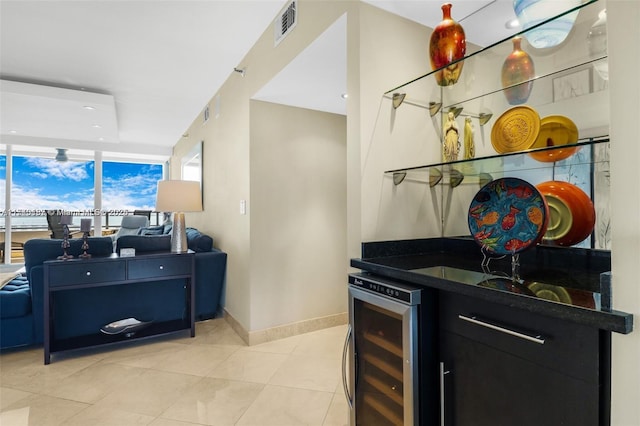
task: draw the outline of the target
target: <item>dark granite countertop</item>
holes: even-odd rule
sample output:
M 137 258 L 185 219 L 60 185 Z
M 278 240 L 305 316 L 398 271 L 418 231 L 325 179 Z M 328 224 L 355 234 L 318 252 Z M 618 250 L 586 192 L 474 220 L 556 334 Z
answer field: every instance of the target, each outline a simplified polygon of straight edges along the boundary
M 480 299 L 508 305 L 533 312 L 598 328 L 603 330 L 627 334 L 633 330 L 633 315 L 611 309 L 610 273 L 611 265 L 609 251 L 538 246 L 519 255 L 518 281 L 512 279 L 512 264 L 511 255 L 501 259 L 491 259 L 486 267 L 482 266 L 483 256 L 479 246 L 471 238 L 435 238 L 427 239 L 362 243 L 362 259 L 351 259 L 351 266 L 373 274 L 414 284 L 467 295 Z

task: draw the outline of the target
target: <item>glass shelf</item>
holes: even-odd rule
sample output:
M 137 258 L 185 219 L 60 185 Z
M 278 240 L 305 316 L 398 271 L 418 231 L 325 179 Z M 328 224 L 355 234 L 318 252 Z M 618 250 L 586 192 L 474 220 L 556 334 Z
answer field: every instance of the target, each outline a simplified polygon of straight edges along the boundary
M 587 0 L 581 4 L 555 16 L 553 16 L 526 30 L 519 31 L 508 37 L 467 55 L 463 58 L 452 62 L 444 67 L 436 69 L 415 78 L 407 82 L 401 84 L 385 92 L 385 94 L 391 94 L 404 88 L 418 81 L 433 75 L 447 67 L 453 64 L 471 59 L 479 55 L 489 52 L 494 52 L 499 45 L 511 44 L 512 39 L 517 36 L 524 36 L 528 32 L 532 31 L 539 27 L 551 22 L 558 18 L 579 10 L 594 3 L 598 3 L 598 0 Z M 462 72 L 464 73 L 464 68 Z
M 586 158 L 582 158 L 574 154 L 565 160 L 554 162 L 542 162 L 534 160 L 530 162 L 524 162 L 522 157 L 530 153 L 548 152 L 549 153 L 574 148 L 590 147 L 595 145 L 609 143 L 609 136 L 603 136 L 580 141 L 574 144 L 568 144 L 561 147 L 547 147 L 495 155 L 486 157 L 431 164 L 385 171 L 385 175 L 393 175 L 396 186 L 403 182 L 407 173 L 415 174 L 415 181 L 429 183 L 431 187 L 441 183 L 456 186 L 461 183 L 460 178 L 466 179 L 465 183 L 469 183 L 469 178 L 477 178 L 473 182 L 480 183 L 509 174 L 526 172 L 531 170 L 544 169 L 567 166 L 592 165 L 609 160 L 605 159 L 595 159 L 591 154 Z
M 431 71 L 382 93 L 371 135 L 363 150 L 362 181 L 362 205 L 368 208 L 363 220 L 363 234 L 370 240 L 469 236 L 468 213 L 470 202 L 484 184 L 496 179 L 511 177 L 522 179 L 535 186 L 551 181 L 562 181 L 576 186 L 589 197 L 596 212 L 596 222 L 591 236 L 575 246 L 582 248 L 610 249 L 609 172 L 609 80 L 599 73 L 597 66 L 608 61 L 607 52 L 594 53 L 589 45 L 589 34 L 600 13 L 606 6 L 606 1 L 586 0 L 581 4 L 543 22 L 539 26 L 547 24 L 561 16 L 579 11 L 571 32 L 561 44 L 548 48 L 535 48 L 528 43 L 525 31 L 513 30 L 513 35 L 483 48 L 468 43 L 464 66 L 458 82 L 449 86 L 438 86 L 434 75 L 438 70 Z M 577 142 L 570 145 L 538 148 L 498 154 L 491 137 L 503 114 L 516 106 L 525 106 L 535 110 L 541 121 L 559 115 L 573 122 L 578 132 Z M 520 48 L 529 54 L 535 66 L 534 76 L 520 84 L 531 84 L 532 88 L 525 103 L 516 105 L 506 95 L 502 80 L 502 69 L 506 59 L 514 50 L 513 36 L 523 35 Z M 458 130 L 458 159 L 472 151 L 473 158 L 445 162 L 443 154 L 445 126 L 452 111 Z M 533 154 L 543 154 L 547 159 L 563 157 L 548 154 L 574 148 L 575 153 L 562 161 L 539 162 Z

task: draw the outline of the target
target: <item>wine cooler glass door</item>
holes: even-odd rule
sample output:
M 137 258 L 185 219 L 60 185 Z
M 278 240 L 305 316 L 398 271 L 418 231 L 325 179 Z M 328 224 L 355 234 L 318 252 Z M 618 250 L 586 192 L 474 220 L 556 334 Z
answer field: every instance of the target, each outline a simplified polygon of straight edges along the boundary
M 418 410 L 416 389 L 418 372 L 414 362 L 417 358 L 417 306 L 412 306 L 350 286 L 350 322 L 353 330 L 351 340 L 351 362 L 350 387 L 353 393 L 353 402 L 351 412 L 351 425 L 366 426 L 405 426 L 418 424 L 417 414 Z

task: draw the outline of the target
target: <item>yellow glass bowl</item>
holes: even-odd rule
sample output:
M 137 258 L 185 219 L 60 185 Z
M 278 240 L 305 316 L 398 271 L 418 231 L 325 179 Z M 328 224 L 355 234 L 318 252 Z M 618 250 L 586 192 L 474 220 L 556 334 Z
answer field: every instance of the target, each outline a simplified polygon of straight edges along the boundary
M 578 141 L 578 131 L 577 127 L 573 121 L 567 117 L 559 115 L 553 115 L 542 118 L 540 125 L 540 130 L 534 144 L 529 148 L 560 147 L 556 149 L 539 152 L 532 152 L 528 154 L 539 162 L 552 162 L 564 160 L 577 152 L 578 147 L 561 148 L 565 145 L 574 144 Z

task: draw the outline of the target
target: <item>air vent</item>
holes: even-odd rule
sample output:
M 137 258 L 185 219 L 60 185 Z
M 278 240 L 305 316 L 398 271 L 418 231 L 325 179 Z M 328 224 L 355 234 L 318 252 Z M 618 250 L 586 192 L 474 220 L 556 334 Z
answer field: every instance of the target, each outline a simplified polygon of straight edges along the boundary
M 275 20 L 274 25 L 275 46 L 277 46 L 295 26 L 297 23 L 297 9 L 296 0 L 294 0 L 285 8 L 283 13 Z

